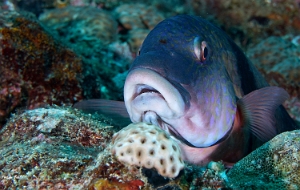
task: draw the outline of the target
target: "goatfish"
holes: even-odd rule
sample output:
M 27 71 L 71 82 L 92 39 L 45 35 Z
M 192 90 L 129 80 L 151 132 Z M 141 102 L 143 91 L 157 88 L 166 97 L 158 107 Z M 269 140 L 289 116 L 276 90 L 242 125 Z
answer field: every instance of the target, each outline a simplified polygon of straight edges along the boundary
M 129 69 L 124 88 L 124 102 L 101 100 L 88 100 L 78 103 L 74 106 L 81 109 L 92 109 L 118 114 L 120 118 L 130 118 L 132 123 L 142 122 L 157 125 L 179 141 L 184 160 L 193 164 L 204 165 L 211 161 L 222 161 L 229 166 L 233 164 L 267 141 L 282 132 L 296 129 L 297 125 L 291 118 L 281 104 L 288 98 L 288 93 L 280 87 L 270 86 L 259 72 L 244 54 L 240 48 L 220 29 L 201 17 L 184 15 L 179 15 L 167 19 L 159 23 L 148 35 L 145 39 L 136 58 Z

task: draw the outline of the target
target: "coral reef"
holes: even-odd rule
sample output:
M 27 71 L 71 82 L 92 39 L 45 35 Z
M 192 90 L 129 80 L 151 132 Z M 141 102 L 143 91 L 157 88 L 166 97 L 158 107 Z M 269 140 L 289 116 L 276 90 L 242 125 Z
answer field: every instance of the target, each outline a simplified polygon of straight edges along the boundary
M 61 9 L 55 9 L 46 11 L 39 16 L 39 20 L 46 26 L 70 48 L 75 51 L 78 55 L 82 57 L 83 67 L 83 80 L 81 84 L 83 91 L 84 98 L 88 99 L 92 98 L 115 99 L 119 100 L 123 99 L 122 94 L 122 89 L 123 85 L 119 85 L 119 81 L 111 80 L 126 71 L 147 34 L 158 22 L 164 19 L 161 13 L 157 11 L 154 7 L 141 4 L 125 4 L 118 6 L 115 10 L 110 12 L 94 7 L 68 7 Z M 127 46 L 130 48 L 128 52 Z M 118 20 L 119 26 L 117 24 Z
M 135 3 L 137 4 L 123 4 L 119 6 L 114 9 L 113 13 L 116 19 L 120 23 L 121 27 L 120 30 L 120 34 L 125 33 L 125 36 L 119 35 L 127 41 L 130 47 L 132 53 L 137 53 L 142 43 L 146 36 L 150 31 L 152 29 L 161 21 L 165 18 L 162 12 L 158 11 L 154 6 L 145 5 L 147 4 Z
M 91 7 L 65 7 L 67 8 L 49 10 L 39 16 L 39 20 L 43 23 L 48 27 L 58 32 L 60 36 L 66 38 L 65 40 L 71 43 L 76 41 L 84 43 L 85 41 L 86 45 L 82 48 L 86 48 L 85 46 L 92 46 L 94 42 L 95 43 L 100 43 L 99 46 L 103 44 L 108 44 L 115 41 L 117 32 L 117 24 L 115 20 L 111 17 L 109 13 L 103 10 Z
M 85 114 L 72 109 L 54 106 L 19 112 L 12 116 L 0 133 L 0 155 L 4 156 L 0 161 L 0 189 L 17 189 L 22 188 L 31 189 L 56 188 L 69 189 L 88 189 L 92 190 L 113 189 L 176 189 L 180 190 L 195 189 L 221 189 L 261 188 L 266 187 L 287 188 L 292 189 L 300 185 L 298 180 L 300 163 L 299 140 L 300 130 L 282 133 L 234 165 L 232 169 L 225 169 L 221 162 L 210 162 L 207 167 L 200 167 L 190 164 L 184 164 L 184 167 L 177 177 L 173 179 L 163 177 L 154 169 L 132 165 L 123 164 L 112 154 L 114 145 L 118 145 L 121 141 L 120 134 L 113 136 L 119 129 L 109 124 L 109 119 L 97 114 Z M 138 131 L 143 135 L 152 139 L 157 138 L 149 133 Z M 145 124 L 134 124 L 129 131 L 138 130 L 137 125 L 149 126 Z M 155 128 L 147 131 L 158 133 L 162 130 Z M 157 139 L 156 144 L 160 144 L 163 142 Z M 164 132 L 159 135 L 164 136 Z M 139 140 L 139 137 L 134 139 Z
M 245 48 L 251 43 L 256 43 L 270 35 L 284 35 L 290 33 L 295 35 L 300 28 L 300 19 L 298 2 L 294 0 L 281 1 L 275 0 L 263 1 L 257 0 L 247 1 L 247 2 L 240 0 L 222 0 L 200 1 L 193 0 L 191 1 L 176 0 L 172 1 L 164 0 L 143 1 L 143 5 L 140 9 L 136 8 L 141 1 L 129 0 L 116 1 L 114 0 L 107 1 L 101 0 L 95 0 L 93 3 L 106 9 L 110 10 L 114 9 L 118 11 L 122 9 L 124 14 L 120 20 L 124 20 L 127 25 L 132 26 L 133 21 L 137 25 L 140 18 L 137 17 L 141 15 L 138 11 L 140 10 L 144 11 L 146 6 L 149 10 L 155 8 L 160 14 L 166 17 L 172 16 L 178 14 L 190 14 L 199 15 L 220 25 L 239 44 Z M 146 16 L 151 17 L 157 17 L 158 13 L 151 12 Z M 132 15 L 128 15 L 129 11 Z
M 21 105 L 22 97 L 21 90 L 22 80 L 17 74 L 17 73 L 12 72 L 8 69 L 0 67 L 0 71 L 1 75 L 0 80 L 0 122 L 5 120 L 5 119 L 13 109 L 17 107 L 20 103 Z
M 278 135 L 274 138 L 257 149 L 234 165 L 232 169 L 231 168 L 227 174 L 227 183 L 230 188 L 237 189 L 298 189 L 300 186 L 299 175 L 300 177 L 300 130 L 293 131 L 287 132 Z
M 211 162 L 206 168 L 184 163 L 184 168 L 168 178 L 161 176 L 163 173 L 160 167 L 147 168 L 145 164 L 127 165 L 119 161 L 121 151 L 128 146 L 123 144 L 118 151 L 111 143 L 119 143 L 120 131 L 113 141 L 113 135 L 120 129 L 115 126 L 111 126 L 110 119 L 99 115 L 84 114 L 76 110 L 56 106 L 33 109 L 48 104 L 71 104 L 84 98 L 103 98 L 121 100 L 123 95 L 122 90 L 128 68 L 148 32 L 160 21 L 169 16 L 186 13 L 199 15 L 217 24 L 228 33 L 243 49 L 248 51 L 249 58 L 265 76 L 270 84 L 280 86 L 286 89 L 292 97 L 284 105 L 292 117 L 300 123 L 299 38 L 300 21 L 298 1 L 292 0 L 243 1 L 239 0 L 213 0 L 209 1 L 157 0 L 140 2 L 136 0 L 57 0 L 53 1 L 21 0 L 3 0 L 0 5 L 0 123 L 5 122 L 10 113 L 20 107 L 34 110 L 17 111 L 0 130 L 0 189 L 87 189 L 91 190 L 114 189 L 156 189 L 160 190 L 173 189 L 179 190 L 196 189 L 267 189 L 295 189 L 299 188 L 299 154 L 299 131 L 287 132 L 279 135 L 234 165 L 232 169 L 225 169 L 222 162 Z M 24 9 L 40 16 L 38 21 L 33 14 L 24 12 Z M 151 135 L 142 131 L 142 135 Z M 21 9 L 22 13 L 14 12 Z M 66 7 L 72 5 L 78 7 Z
M 144 4 L 138 4 L 124 4 L 117 7 L 114 11 L 116 17 L 119 21 L 126 29 L 131 30 L 129 29 L 145 28 L 150 29 L 150 30 L 154 28 L 156 24 L 164 19 L 164 16 L 158 12 L 158 10 L 151 6 L 148 6 Z
M 290 33 L 296 35 L 300 27 L 300 21 L 298 0 L 289 0 L 285 1 L 279 0 L 269 0 L 267 1 L 253 0 L 247 2 L 240 0 L 222 0 L 200 1 L 192 0 L 190 1 L 176 0 L 171 1 L 167 0 L 147 0 L 142 2 L 135 0 L 70 0 L 60 1 L 62 0 L 48 1 L 44 0 L 42 1 L 32 0 L 28 1 L 22 0 L 16 2 L 12 0 L 5 0 L 6 6 L 10 6 L 17 11 L 18 9 L 31 11 L 38 15 L 46 9 L 60 8 L 68 5 L 84 7 L 83 6 L 95 7 L 110 11 L 115 10 L 120 21 L 129 27 L 136 26 L 143 28 L 150 23 L 156 24 L 157 18 L 173 16 L 177 14 L 192 14 L 201 16 L 217 23 L 235 39 L 242 46 L 246 48 L 250 43 L 256 43 L 270 35 L 284 35 Z M 155 22 L 149 22 L 150 19 Z
M 0 189 L 15 188 L 37 189 L 50 188 L 83 188 L 95 183 L 91 181 L 100 178 L 105 178 L 110 180 L 118 178 L 112 173 L 118 173 L 122 168 L 119 164 L 113 163 L 109 167 L 109 159 L 104 159 L 108 154 L 104 151 L 113 135 L 114 131 L 113 127 L 103 123 L 104 119 L 99 120 L 97 115 L 88 115 L 69 109 L 65 109 L 57 107 L 50 107 L 36 109 L 17 114 L 13 116 L 1 131 L 0 152 L 3 157 L 0 161 Z M 97 163 L 104 164 L 98 168 L 93 165 Z M 120 179 L 116 180 L 120 182 Z
M 250 43 L 257 43 L 261 40 L 271 35 L 298 34 L 300 27 L 300 22 L 299 7 L 295 0 L 287 0 L 283 1 L 273 0 L 264 1 L 258 0 L 245 1 L 241 0 L 222 0 L 200 1 L 193 0 L 190 4 L 192 13 L 199 15 L 219 23 L 226 32 L 230 34 L 232 38 L 236 39 L 237 43 L 244 47 Z
M 0 189 L 17 189 L 21 188 L 30 189 L 88 189 L 92 190 L 113 189 L 129 189 L 133 190 L 144 189 L 193 189 L 201 187 L 213 188 L 224 187 L 224 181 L 219 174 L 225 171 L 221 163 L 216 163 L 212 164 L 207 168 L 203 168 L 190 165 L 186 165 L 184 171 L 180 172 L 179 176 L 172 180 L 166 179 L 160 175 L 153 169 L 141 168 L 137 166 L 127 166 L 118 161 L 111 153 L 111 141 L 118 128 L 109 125 L 108 119 L 96 114 L 84 114 L 78 111 L 67 108 L 52 106 L 53 107 L 42 108 L 20 112 L 12 116 L 5 126 L 0 132 L 0 153 L 3 157 L 0 161 Z
M 0 69 L 1 73 L 0 78 L 1 83 L 0 96 L 0 121 L 2 121 L 8 116 L 10 112 L 18 106 L 25 106 L 30 109 L 46 104 L 55 104 L 59 105 L 66 104 L 70 104 L 82 98 L 82 91 L 79 82 L 81 78 L 80 74 L 81 70 L 81 60 L 70 50 L 62 46 L 45 31 L 33 17 L 21 15 L 15 12 L 6 11 L 2 11 L 0 17 Z
M 287 90 L 291 97 L 290 99 L 286 101 L 284 105 L 287 109 L 290 115 L 300 123 L 300 57 L 300 47 L 295 45 L 292 41 L 282 37 L 272 36 L 262 41 L 248 51 L 247 53 L 250 59 L 265 77 L 270 84 L 276 86 L 280 86 L 286 90 Z
M 33 13 L 36 15 L 38 15 L 42 13 L 45 9 L 58 8 L 62 8 L 70 4 L 70 0 L 55 0 L 51 1 L 47 0 L 17 0 L 19 1 L 11 0 L 3 0 L 3 4 L 2 8 L 6 10 L 23 11 L 28 11 Z M 1 6 L 1 2 L 0 5 Z
M 112 142 L 113 146 L 112 149 L 112 153 L 116 156 L 118 160 L 125 164 L 134 165 L 151 169 L 151 168 L 155 168 L 160 175 L 167 177 L 173 178 L 177 176 L 184 166 L 182 157 L 178 143 L 174 140 L 164 131 L 158 127 L 154 125 L 150 125 L 145 123 L 134 123 L 136 124 L 131 124 L 120 131 L 114 135 Z
M 115 99 L 122 100 L 122 95 L 121 91 L 112 80 L 114 76 L 127 70 L 129 62 L 132 58 L 125 57 L 119 53 L 119 49 L 121 43 L 117 40 L 118 25 L 114 18 L 107 12 L 101 9 L 93 7 L 68 7 L 61 9 L 55 9 L 47 11 L 39 16 L 39 20 L 56 34 L 67 46 L 73 50 L 82 58 L 83 66 L 83 80 L 81 84 L 84 97 L 88 99 L 91 98 Z M 115 41 L 119 46 L 111 46 Z
M 143 42 L 146 37 L 150 31 L 151 30 L 145 29 L 136 29 L 134 30 L 130 30 L 128 33 L 128 38 L 127 40 L 130 47 L 131 52 L 138 54 L 139 49 Z

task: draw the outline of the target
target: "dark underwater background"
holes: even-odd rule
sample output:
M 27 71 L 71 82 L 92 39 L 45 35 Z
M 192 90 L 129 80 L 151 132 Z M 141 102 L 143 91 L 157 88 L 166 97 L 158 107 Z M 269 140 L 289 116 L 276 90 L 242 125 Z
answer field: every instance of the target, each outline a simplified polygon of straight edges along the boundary
M 102 99 L 123 100 L 123 87 L 128 68 L 135 58 L 146 35 L 161 21 L 169 17 L 180 14 L 198 15 L 210 21 L 224 30 L 240 47 L 271 85 L 283 87 L 291 97 L 283 104 L 291 116 L 300 124 L 300 1 L 292 0 L 149 0 L 141 1 L 129 0 L 0 0 L 0 7 L 0 189 L 150 189 L 291 189 L 300 189 L 300 133 L 296 131 L 279 137 L 244 159 L 231 170 L 224 169 L 221 163 L 206 167 L 200 167 L 187 164 L 183 172 L 175 179 L 162 178 L 153 170 L 135 167 L 128 168 L 112 157 L 107 149 L 114 133 L 121 129 L 114 121 L 99 114 L 85 114 L 70 108 L 74 103 L 86 99 Z

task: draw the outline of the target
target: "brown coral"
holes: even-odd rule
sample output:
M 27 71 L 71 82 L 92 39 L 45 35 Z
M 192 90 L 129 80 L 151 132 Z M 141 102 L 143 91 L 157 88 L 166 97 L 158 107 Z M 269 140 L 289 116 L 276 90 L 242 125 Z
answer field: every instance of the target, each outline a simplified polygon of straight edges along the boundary
M 1 74 L 0 79 L 1 83 L 0 102 L 1 117 L 2 121 L 16 106 L 26 106 L 30 109 L 46 104 L 58 104 L 58 105 L 71 103 L 82 98 L 81 89 L 79 84 L 81 68 L 81 62 L 72 51 L 61 46 L 40 26 L 38 22 L 33 19 L 25 17 L 21 15 L 15 15 L 4 17 L 6 15 L 10 15 L 4 12 L 1 18 L 5 22 L 11 24 L 0 27 L 0 66 Z
M 0 78 L 0 122 L 5 118 L 7 114 L 11 112 L 17 105 L 21 103 L 21 91 L 22 81 L 18 76 L 16 73 L 12 72 L 8 69 L 0 67 L 0 72 L 2 76 Z

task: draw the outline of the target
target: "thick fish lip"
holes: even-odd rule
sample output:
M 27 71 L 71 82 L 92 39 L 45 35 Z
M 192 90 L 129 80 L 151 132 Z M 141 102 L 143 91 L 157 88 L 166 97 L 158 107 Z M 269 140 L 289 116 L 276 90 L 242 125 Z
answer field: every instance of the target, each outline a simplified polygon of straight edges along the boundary
M 124 87 L 124 97 L 125 105 L 130 116 L 131 122 L 139 122 L 144 121 L 144 117 L 145 113 L 151 111 L 156 113 L 159 118 L 163 119 L 169 119 L 181 117 L 184 113 L 185 109 L 185 105 L 184 100 L 178 90 L 166 79 L 156 72 L 149 69 L 141 68 L 136 68 L 129 73 L 126 79 Z

